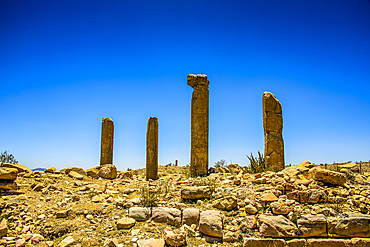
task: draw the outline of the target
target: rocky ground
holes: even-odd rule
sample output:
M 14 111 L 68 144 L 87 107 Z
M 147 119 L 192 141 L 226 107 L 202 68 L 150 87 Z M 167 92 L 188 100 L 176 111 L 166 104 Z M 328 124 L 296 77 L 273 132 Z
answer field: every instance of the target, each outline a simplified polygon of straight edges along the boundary
M 159 168 L 159 179 L 155 181 L 145 181 L 145 169 L 130 171 L 118 171 L 111 165 L 84 170 L 77 167 L 68 167 L 59 171 L 52 167 L 44 172 L 37 171 L 33 172 L 21 165 L 2 164 L 0 168 L 0 206 L 1 212 L 0 235 L 0 246 L 172 246 L 287 246 L 291 247 L 308 246 L 312 247 L 325 246 L 370 246 L 370 173 L 361 171 L 359 164 L 342 164 L 334 171 L 323 169 L 306 161 L 299 166 L 286 167 L 283 171 L 248 174 L 247 169 L 234 164 L 220 169 L 204 178 L 189 178 L 189 167 L 171 166 Z

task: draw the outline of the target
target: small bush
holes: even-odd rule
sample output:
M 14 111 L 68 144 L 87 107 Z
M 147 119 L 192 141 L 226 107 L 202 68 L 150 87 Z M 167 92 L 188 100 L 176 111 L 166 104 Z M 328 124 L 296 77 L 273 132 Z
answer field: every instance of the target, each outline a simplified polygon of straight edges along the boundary
M 8 152 L 6 149 L 5 151 L 1 153 L 0 160 L 0 162 L 5 163 L 18 163 L 18 162 L 13 155 L 13 154 L 8 153 Z
M 220 159 L 222 160 L 215 162 L 215 166 L 213 167 L 218 168 L 225 167 L 227 164 L 225 160 L 224 159 Z
M 265 160 L 262 154 L 258 150 L 258 157 L 254 157 L 252 153 L 251 152 L 251 156 L 248 156 L 247 154 L 247 158 L 248 158 L 250 162 L 250 166 L 248 168 L 249 172 L 252 173 L 258 173 L 265 172 L 267 168 L 266 167 Z

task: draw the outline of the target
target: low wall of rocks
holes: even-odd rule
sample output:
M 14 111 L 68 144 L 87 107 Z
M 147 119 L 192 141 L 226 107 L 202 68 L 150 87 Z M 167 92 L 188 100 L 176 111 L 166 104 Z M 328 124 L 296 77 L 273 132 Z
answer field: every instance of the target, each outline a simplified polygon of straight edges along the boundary
M 223 211 L 213 210 L 209 210 L 201 211 L 196 208 L 186 208 L 181 210 L 174 208 L 157 208 L 131 207 L 129 210 L 129 217 L 139 221 L 151 220 L 158 223 L 164 223 L 177 227 L 186 225 L 186 228 L 182 227 L 182 229 L 193 231 L 198 235 L 202 235 L 207 242 L 244 242 L 244 246 L 287 246 L 291 247 L 348 246 L 358 247 L 363 246 L 370 246 L 370 215 L 359 213 L 349 213 L 341 215 L 338 217 L 328 217 L 323 214 L 314 215 L 310 214 L 298 216 L 295 220 L 291 221 L 286 216 L 262 214 L 258 216 L 250 215 L 243 217 L 236 218 L 234 224 L 239 225 L 244 234 L 231 228 L 225 230 L 224 225 L 225 217 Z

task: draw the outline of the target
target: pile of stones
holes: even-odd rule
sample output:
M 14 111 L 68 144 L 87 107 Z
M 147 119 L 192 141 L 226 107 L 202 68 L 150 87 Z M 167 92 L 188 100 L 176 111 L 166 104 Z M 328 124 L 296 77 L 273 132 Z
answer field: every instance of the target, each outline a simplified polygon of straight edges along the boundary
M 118 171 L 114 165 L 108 164 L 85 170 L 78 167 L 67 167 L 59 171 L 53 167 L 44 171 L 32 171 L 16 164 L 11 167 L 0 167 L 0 179 L 13 186 L 2 190 L 3 195 L 0 199 L 1 218 L 0 229 L 0 246 L 166 246 L 209 246 L 213 244 L 220 246 L 287 246 L 291 247 L 346 246 L 357 247 L 370 245 L 370 173 L 359 173 L 358 164 L 345 164 L 338 168 L 339 172 L 328 170 L 306 161 L 298 166 L 287 167 L 281 171 L 249 174 L 247 169 L 234 164 L 220 169 L 204 178 L 192 178 L 188 176 L 188 167 L 173 166 L 167 167 L 159 167 L 159 179 L 147 181 L 145 169 L 130 171 Z M 148 205 L 148 195 L 154 196 L 151 201 L 152 205 Z M 142 193 L 144 188 L 148 188 L 149 194 Z

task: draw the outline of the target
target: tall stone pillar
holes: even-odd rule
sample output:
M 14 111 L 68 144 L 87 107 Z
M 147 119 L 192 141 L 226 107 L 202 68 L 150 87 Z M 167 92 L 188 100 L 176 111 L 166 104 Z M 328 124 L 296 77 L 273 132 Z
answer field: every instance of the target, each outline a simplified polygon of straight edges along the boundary
M 262 101 L 263 105 L 263 121 L 265 140 L 265 149 L 264 153 L 265 159 L 265 163 L 268 170 L 277 172 L 284 169 L 284 143 L 282 135 L 283 126 L 282 111 L 282 107 L 279 101 L 272 93 L 268 92 L 264 92 Z
M 209 117 L 209 82 L 206 75 L 198 74 L 199 75 L 189 74 L 187 77 L 187 81 L 188 85 L 195 89 L 194 90 L 192 95 L 191 112 L 191 159 L 190 163 L 191 167 L 191 175 L 194 177 L 207 175 L 208 171 L 208 149 Z
M 113 144 L 114 130 L 114 126 L 113 122 L 111 118 L 103 118 L 102 121 L 101 143 L 101 154 L 100 165 L 109 164 L 113 164 Z
M 151 117 L 148 119 L 147 128 L 147 133 L 146 154 L 146 178 L 147 180 L 152 179 L 154 180 L 158 178 L 158 121 L 157 117 Z

